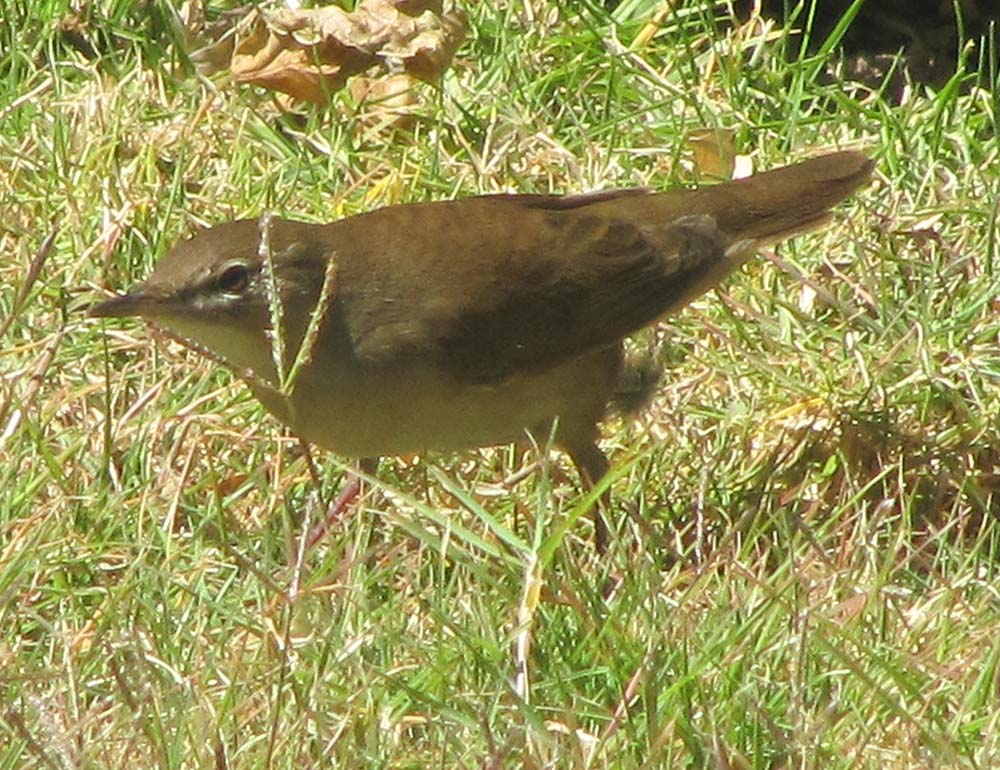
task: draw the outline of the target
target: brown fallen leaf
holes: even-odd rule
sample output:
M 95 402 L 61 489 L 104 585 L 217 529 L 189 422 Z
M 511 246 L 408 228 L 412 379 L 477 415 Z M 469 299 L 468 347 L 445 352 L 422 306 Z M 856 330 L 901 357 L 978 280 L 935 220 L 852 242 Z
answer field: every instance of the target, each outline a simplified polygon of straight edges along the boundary
M 349 78 L 377 66 L 391 74 L 403 72 L 425 81 L 436 80 L 448 65 L 465 36 L 468 21 L 465 14 L 455 3 L 429 0 L 365 0 L 351 14 L 334 5 L 311 9 L 280 9 L 273 12 L 254 10 L 240 23 L 230 67 L 237 80 L 263 86 L 315 104 L 325 104 L 331 94 L 343 88 Z
M 690 131 L 687 137 L 687 144 L 693 155 L 694 169 L 699 176 L 723 180 L 732 179 L 735 168 L 735 133 L 732 129 L 714 128 L 704 128 Z
M 378 135 L 383 128 L 390 127 L 405 130 L 411 129 L 415 123 L 419 102 L 415 89 L 417 85 L 414 76 L 404 73 L 376 78 L 359 76 L 352 79 L 348 87 L 361 124 L 368 134 Z
M 467 17 L 463 10 L 455 4 L 431 0 L 368 0 L 359 7 L 358 12 L 367 14 L 372 22 L 381 21 L 383 30 L 389 34 L 380 47 L 379 55 L 415 78 L 429 82 L 437 80 L 448 66 L 467 33 Z

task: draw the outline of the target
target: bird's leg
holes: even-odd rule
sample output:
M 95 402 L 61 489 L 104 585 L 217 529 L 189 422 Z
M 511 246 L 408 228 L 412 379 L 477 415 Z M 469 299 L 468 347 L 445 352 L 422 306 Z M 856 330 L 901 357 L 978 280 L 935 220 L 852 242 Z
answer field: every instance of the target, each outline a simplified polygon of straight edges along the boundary
M 328 531 L 350 505 L 358 498 L 363 488 L 363 479 L 359 476 L 352 474 L 348 481 L 344 484 L 337 497 L 329 506 L 323 519 L 311 532 L 307 542 L 307 548 L 312 548 Z M 366 475 L 373 476 L 377 472 L 378 464 L 378 458 L 362 458 L 358 463 L 359 470 Z
M 606 456 L 594 442 L 577 447 L 567 448 L 570 456 L 580 475 L 584 488 L 589 491 L 603 478 L 609 469 L 610 464 Z M 605 553 L 607 548 L 608 528 L 604 516 L 610 509 L 610 489 L 603 492 L 594 508 L 595 548 L 599 554 Z

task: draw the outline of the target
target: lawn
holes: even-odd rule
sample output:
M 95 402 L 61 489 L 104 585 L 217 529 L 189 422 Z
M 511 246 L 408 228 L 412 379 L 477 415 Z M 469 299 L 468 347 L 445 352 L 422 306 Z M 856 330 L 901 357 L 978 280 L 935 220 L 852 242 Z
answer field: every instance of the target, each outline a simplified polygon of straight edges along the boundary
M 0 768 L 995 768 L 1000 759 L 1000 287 L 997 51 L 974 41 L 963 47 L 951 77 L 929 85 L 908 79 L 904 65 L 865 85 L 845 79 L 840 31 L 814 36 L 808 5 L 795 20 L 734 22 L 722 3 L 615 3 L 469 2 L 469 36 L 437 87 L 425 86 L 408 130 L 379 129 L 342 94 L 328 107 L 283 111 L 267 91 L 194 74 L 169 4 L 101 0 L 72 15 L 68 2 L 0 2 Z M 530 445 L 384 460 L 377 485 L 311 549 L 303 540 L 352 467 L 346 460 L 303 447 L 260 407 L 234 375 L 139 323 L 86 319 L 90 303 L 145 276 L 170 245 L 201 227 L 264 211 L 319 222 L 395 203 L 495 192 L 571 192 L 638 185 L 662 188 L 712 182 L 705 170 L 730 150 L 758 171 L 840 147 L 865 148 L 878 163 L 872 183 L 837 209 L 830 226 L 767 251 L 718 289 L 629 343 L 667 368 L 653 404 L 635 419 L 609 418 L 602 443 L 614 466 L 611 550 L 595 554 L 585 494 L 566 457 Z

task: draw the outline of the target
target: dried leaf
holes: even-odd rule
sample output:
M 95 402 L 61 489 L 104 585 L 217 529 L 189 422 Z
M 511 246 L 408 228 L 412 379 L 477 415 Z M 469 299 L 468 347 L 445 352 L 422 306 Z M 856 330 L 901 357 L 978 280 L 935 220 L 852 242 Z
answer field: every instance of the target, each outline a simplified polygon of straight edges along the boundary
M 735 166 L 735 132 L 729 129 L 719 129 L 707 128 L 690 131 L 686 142 L 694 155 L 694 167 L 699 177 L 706 177 L 724 180 L 732 179 Z
M 463 40 L 467 29 L 467 17 L 459 7 L 453 6 L 445 13 L 441 2 L 420 2 L 416 0 L 371 0 L 360 5 L 359 12 L 368 14 L 373 26 L 379 21 L 387 35 L 380 47 L 379 55 L 390 62 L 394 60 L 406 72 L 419 79 L 430 82 L 436 80 L 448 66 L 455 52 Z
M 416 109 L 419 103 L 414 89 L 416 85 L 414 77 L 406 73 L 379 78 L 356 77 L 350 83 L 349 90 L 358 110 L 360 123 L 370 132 L 376 134 L 384 127 L 390 127 L 407 130 L 411 128 L 415 120 Z
M 242 22 L 231 63 L 232 72 L 237 79 L 287 94 L 297 99 L 325 105 L 330 94 L 342 88 L 350 75 L 364 71 L 374 62 L 369 54 L 342 46 L 334 51 L 332 45 L 312 42 L 324 22 L 322 16 L 333 16 L 327 11 L 336 11 L 346 16 L 340 9 L 329 8 L 312 11 L 295 11 L 284 9 L 272 14 L 254 11 Z M 319 27 L 310 27 L 303 14 L 315 16 Z M 336 26 L 327 20 L 328 26 Z
M 441 75 L 464 38 L 467 26 L 465 13 L 451 3 L 446 11 L 443 3 L 430 0 L 367 0 L 350 14 L 335 6 L 310 9 L 282 9 L 272 12 L 254 11 L 241 23 L 230 67 L 237 79 L 282 92 L 298 99 L 324 105 L 330 94 L 341 89 L 350 77 L 379 65 L 390 73 L 404 72 L 418 79 L 433 81 Z

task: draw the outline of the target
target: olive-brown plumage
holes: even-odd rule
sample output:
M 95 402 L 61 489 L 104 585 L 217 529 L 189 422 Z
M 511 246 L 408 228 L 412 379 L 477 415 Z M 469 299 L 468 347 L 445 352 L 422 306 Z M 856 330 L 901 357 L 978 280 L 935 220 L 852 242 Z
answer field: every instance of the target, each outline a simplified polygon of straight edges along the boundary
M 451 450 L 516 441 L 532 430 L 545 437 L 557 419 L 555 441 L 569 453 L 589 485 L 599 480 L 609 465 L 596 444 L 597 428 L 620 376 L 622 338 L 679 308 L 714 286 L 765 245 L 823 224 L 833 206 L 869 179 L 873 163 L 859 152 L 838 152 L 729 183 L 695 189 L 657 193 L 634 189 L 575 196 L 499 195 L 388 207 L 323 225 L 276 219 L 264 228 L 257 219 L 227 223 L 205 230 L 170 250 L 147 279 L 127 294 L 97 304 L 91 316 L 141 316 L 215 354 L 245 378 L 262 403 L 297 435 L 344 455 L 365 458 L 438 449 Z M 292 369 L 312 318 L 317 328 L 295 379 L 281 384 L 269 327 L 274 316 L 268 269 L 273 264 L 282 316 L 283 372 Z

